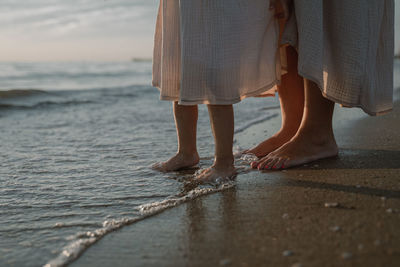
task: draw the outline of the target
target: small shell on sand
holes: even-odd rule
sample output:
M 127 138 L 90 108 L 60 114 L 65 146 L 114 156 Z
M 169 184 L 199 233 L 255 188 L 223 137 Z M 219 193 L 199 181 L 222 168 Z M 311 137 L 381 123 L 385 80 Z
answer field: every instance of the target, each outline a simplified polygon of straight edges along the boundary
M 219 265 L 222 266 L 226 266 L 231 264 L 233 262 L 229 259 L 222 259 L 221 261 L 220 259 Z
M 334 232 L 337 232 L 341 230 L 342 229 L 338 226 L 334 226 L 330 227 L 330 230 Z
M 389 208 L 385 210 L 387 211 L 385 212 L 390 213 L 394 213 L 394 210 L 391 208 Z
M 289 214 L 288 213 L 284 213 L 282 216 L 283 219 L 288 219 L 289 218 Z
M 380 246 L 381 245 L 381 241 L 379 240 L 375 240 L 374 243 L 375 246 Z
M 294 254 L 293 252 L 289 250 L 286 250 L 281 254 L 286 257 L 291 256 Z
M 323 205 L 327 208 L 334 208 L 339 207 L 339 203 L 335 202 L 327 202 Z
M 352 253 L 348 252 L 343 252 L 341 255 L 342 258 L 346 260 L 347 260 L 352 258 Z

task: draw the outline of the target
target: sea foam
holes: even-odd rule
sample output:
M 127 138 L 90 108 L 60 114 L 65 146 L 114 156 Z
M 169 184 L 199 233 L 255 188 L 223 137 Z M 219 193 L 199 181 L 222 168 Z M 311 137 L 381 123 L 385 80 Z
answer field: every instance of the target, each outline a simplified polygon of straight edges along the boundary
M 172 208 L 184 203 L 195 199 L 199 197 L 223 191 L 231 188 L 235 186 L 234 181 L 229 181 L 213 186 L 198 187 L 189 191 L 185 195 L 173 196 L 161 201 L 145 204 L 138 207 L 141 215 L 137 217 L 108 220 L 104 221 L 102 227 L 93 231 L 89 231 L 84 233 L 78 233 L 71 243 L 64 247 L 61 253 L 55 258 L 46 263 L 43 267 L 53 267 L 64 266 L 75 260 L 87 249 L 106 235 L 125 226 L 131 225 L 137 222 L 160 213 L 170 208 Z

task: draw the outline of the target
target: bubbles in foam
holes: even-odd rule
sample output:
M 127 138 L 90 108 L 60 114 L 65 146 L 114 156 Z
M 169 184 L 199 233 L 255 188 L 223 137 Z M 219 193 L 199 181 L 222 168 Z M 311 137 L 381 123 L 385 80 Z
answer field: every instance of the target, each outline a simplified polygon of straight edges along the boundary
M 240 159 L 242 161 L 247 163 L 251 163 L 253 161 L 258 160 L 258 157 L 256 155 L 252 154 L 243 154 Z
M 232 181 L 224 183 L 214 185 L 216 186 L 197 187 L 182 195 L 169 198 L 162 201 L 146 204 L 139 206 L 139 210 L 142 216 L 131 218 L 124 218 L 117 220 L 107 220 L 103 222 L 102 227 L 94 231 L 89 231 L 77 234 L 74 238 L 70 237 L 68 239 L 73 241 L 63 249 L 63 251 L 54 259 L 45 264 L 44 267 L 51 267 L 64 266 L 70 263 L 81 255 L 85 250 L 104 236 L 109 233 L 125 226 L 130 225 L 144 219 L 157 214 L 165 210 L 179 205 L 197 198 L 203 196 L 222 191 L 234 187 L 235 183 Z
M 140 212 L 145 215 L 158 213 L 166 209 L 174 207 L 183 203 L 208 194 L 219 192 L 225 190 L 234 186 L 234 182 L 228 182 L 221 184 L 215 188 L 210 187 L 202 188 L 196 188 L 190 191 L 186 195 L 179 197 L 174 197 L 158 202 L 142 205 L 139 208 Z

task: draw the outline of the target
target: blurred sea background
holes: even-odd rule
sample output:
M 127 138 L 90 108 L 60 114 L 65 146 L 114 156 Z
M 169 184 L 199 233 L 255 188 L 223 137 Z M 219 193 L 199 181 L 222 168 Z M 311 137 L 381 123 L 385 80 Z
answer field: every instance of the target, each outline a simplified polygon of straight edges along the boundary
M 158 90 L 151 87 L 151 58 L 153 31 L 158 2 L 154 0 L 124 0 L 106 1 L 84 0 L 27 0 L 23 2 L 11 0 L 0 0 L 0 137 L 0 266 L 18 266 L 63 265 L 79 255 L 83 250 L 114 229 L 144 218 L 142 205 L 180 199 L 189 195 L 183 184 L 191 173 L 162 174 L 148 168 L 153 162 L 167 159 L 176 149 L 176 138 L 171 103 L 159 101 Z M 276 98 L 262 99 L 250 98 L 235 106 L 236 133 L 250 126 L 279 116 L 279 106 Z M 198 145 L 203 167 L 212 163 L 214 147 L 206 108 L 201 105 L 199 114 Z M 396 33 L 400 28 L 399 16 L 396 16 Z M 399 36 L 396 36 L 396 51 L 399 51 Z

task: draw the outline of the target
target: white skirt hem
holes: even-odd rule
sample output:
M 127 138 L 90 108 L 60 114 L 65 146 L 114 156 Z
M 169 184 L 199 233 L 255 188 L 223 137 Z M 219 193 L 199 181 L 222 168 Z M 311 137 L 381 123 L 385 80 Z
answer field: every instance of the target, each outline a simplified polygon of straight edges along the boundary
M 271 83 L 265 86 L 264 86 L 257 90 L 244 94 L 239 97 L 234 98 L 230 99 L 222 98 L 221 99 L 212 97 L 206 97 L 202 99 L 193 99 L 189 100 L 185 99 L 181 99 L 179 96 L 172 96 L 160 95 L 160 100 L 169 101 L 176 101 L 180 105 L 196 105 L 200 104 L 215 105 L 230 105 L 238 103 L 244 99 L 250 97 L 270 97 L 275 96 L 276 89 L 280 82 L 279 80 L 276 80 Z M 153 82 L 153 86 L 157 88 L 162 92 L 158 84 Z

